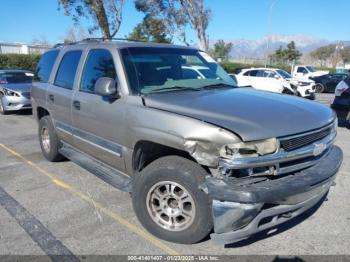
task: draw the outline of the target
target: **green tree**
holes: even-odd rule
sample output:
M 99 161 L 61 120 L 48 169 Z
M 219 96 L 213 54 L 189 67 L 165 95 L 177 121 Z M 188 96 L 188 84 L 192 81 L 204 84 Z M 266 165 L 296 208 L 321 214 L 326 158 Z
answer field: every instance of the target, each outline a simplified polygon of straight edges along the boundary
M 196 33 L 199 46 L 205 51 L 209 51 L 209 44 L 208 37 L 206 32 L 211 18 L 211 9 L 204 7 L 203 0 L 179 0 L 183 11 L 186 16 L 189 23 Z
M 285 58 L 288 63 L 290 63 L 294 61 L 297 61 L 302 55 L 302 53 L 298 50 L 296 48 L 295 43 L 296 42 L 292 41 L 287 45 L 287 49 L 285 51 Z
M 294 41 L 290 41 L 292 42 L 288 43 L 286 48 L 284 48 L 281 46 L 276 50 L 274 54 L 270 55 L 270 60 L 273 62 L 271 63 L 284 64 L 290 64 L 298 60 L 302 55 L 302 53 L 298 50 L 296 48 L 295 43 Z
M 233 45 L 233 44 L 229 42 L 227 43 L 223 40 L 219 40 L 214 44 L 214 48 L 209 51 L 211 52 L 209 52 L 215 59 L 219 59 L 219 58 L 225 61 L 226 60 L 228 60 L 230 52 L 231 52 Z
M 147 39 L 153 39 L 153 41 L 162 42 L 169 42 L 174 38 L 172 37 L 176 37 L 181 41 L 187 44 L 186 37 L 185 28 L 187 23 L 186 17 L 183 13 L 180 5 L 178 0 L 135 0 L 135 6 L 136 10 L 145 14 L 145 16 L 141 24 L 137 25 L 138 28 L 134 27 L 135 33 L 143 31 L 144 32 L 143 36 Z M 134 32 L 130 33 L 133 34 Z
M 92 19 L 92 25 L 89 29 L 89 34 L 100 28 L 103 38 L 110 39 L 116 35 L 119 30 L 122 20 L 122 12 L 123 8 L 124 0 L 58 0 L 59 8 L 63 7 L 67 16 L 72 16 L 72 18 L 75 23 L 79 23 L 79 20 L 83 17 L 88 19 Z
M 348 46 L 346 47 L 344 47 L 344 48 L 341 52 L 343 62 L 345 63 L 349 63 L 350 61 L 350 47 Z
M 163 43 L 171 43 L 172 39 L 167 33 L 166 27 L 163 22 L 163 21 L 159 19 L 155 19 L 151 17 L 147 17 L 147 18 L 143 20 L 144 21 L 140 23 L 136 25 L 136 26 L 127 38 L 131 40 L 148 41 Z
M 321 66 L 323 66 L 326 61 L 330 59 L 333 54 L 335 53 L 336 49 L 336 45 L 332 44 L 331 45 L 323 46 L 319 48 L 318 48 L 310 53 L 311 58 L 312 58 L 320 63 Z

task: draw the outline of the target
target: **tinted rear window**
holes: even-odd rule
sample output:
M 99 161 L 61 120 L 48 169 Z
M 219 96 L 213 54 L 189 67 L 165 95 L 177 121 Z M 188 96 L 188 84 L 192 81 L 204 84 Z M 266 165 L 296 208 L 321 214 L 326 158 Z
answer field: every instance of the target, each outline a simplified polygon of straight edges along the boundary
M 81 50 L 78 50 L 74 51 L 69 51 L 65 53 L 62 59 L 58 70 L 56 76 L 54 85 L 64 88 L 69 89 L 73 89 L 73 86 L 76 73 L 82 52 Z
M 49 51 L 42 55 L 42 56 L 37 66 L 35 75 L 34 79 L 35 81 L 44 82 L 48 82 L 52 69 L 59 52 L 58 50 L 51 50 L 53 51 Z
M 252 76 L 257 76 L 257 75 L 259 71 L 257 70 L 251 70 L 249 75 Z
M 31 83 L 33 74 L 29 72 L 8 72 L 0 74 L 0 83 L 7 83 L 11 84 L 22 83 Z

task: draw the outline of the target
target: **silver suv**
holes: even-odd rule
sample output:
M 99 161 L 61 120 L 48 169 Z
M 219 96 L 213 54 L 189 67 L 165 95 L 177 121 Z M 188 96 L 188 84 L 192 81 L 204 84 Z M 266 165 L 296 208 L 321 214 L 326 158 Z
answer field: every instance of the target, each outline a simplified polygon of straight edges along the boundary
M 181 243 L 194 243 L 200 241 L 210 233 L 213 240 L 221 244 L 233 243 L 249 237 L 254 233 L 274 227 L 302 213 L 322 200 L 331 186 L 342 161 L 342 151 L 333 144 L 336 136 L 337 120 L 332 110 L 318 103 L 286 95 L 270 93 L 235 87 L 232 78 L 207 54 L 195 48 L 162 44 L 121 41 L 109 41 L 87 40 L 79 43 L 57 47 L 44 54 L 39 62 L 32 91 L 33 112 L 39 124 L 39 139 L 43 154 L 50 161 L 58 161 L 64 157 L 73 161 L 113 186 L 127 192 L 131 192 L 134 210 L 142 225 L 155 236 L 170 241 Z M 187 68 L 200 68 L 211 71 L 204 78 Z

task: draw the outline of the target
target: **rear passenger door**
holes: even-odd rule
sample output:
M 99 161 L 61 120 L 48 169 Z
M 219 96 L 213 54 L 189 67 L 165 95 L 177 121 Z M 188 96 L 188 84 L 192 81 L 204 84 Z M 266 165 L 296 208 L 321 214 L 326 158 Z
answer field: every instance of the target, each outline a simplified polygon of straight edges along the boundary
M 76 79 L 76 75 L 82 53 L 82 50 L 69 50 L 64 53 L 61 57 L 57 70 L 52 82 L 47 90 L 47 104 L 56 128 L 58 136 L 63 140 L 69 143 L 73 143 L 72 128 L 71 107 L 73 92 L 73 88 L 75 84 Z
M 82 71 L 79 85 L 74 95 L 72 103 L 72 116 L 74 128 L 74 143 L 75 147 L 99 160 L 112 166 L 122 171 L 125 169 L 122 147 L 120 138 L 124 129 L 123 125 L 124 109 L 122 98 L 116 99 L 111 99 L 107 97 L 103 97 L 95 93 L 95 84 L 97 80 L 102 77 L 114 78 L 117 82 L 117 77 L 115 65 L 112 54 L 106 49 L 89 49 Z
M 261 70 L 251 70 L 249 74 L 249 80 L 252 87 L 259 90 L 263 89 L 262 86 L 261 82 L 262 82 L 263 71 Z

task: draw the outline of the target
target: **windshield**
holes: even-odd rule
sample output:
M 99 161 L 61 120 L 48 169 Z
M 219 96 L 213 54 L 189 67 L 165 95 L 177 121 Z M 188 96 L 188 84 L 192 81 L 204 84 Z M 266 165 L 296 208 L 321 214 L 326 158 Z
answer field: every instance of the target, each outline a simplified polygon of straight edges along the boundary
M 0 74 L 0 82 L 5 83 L 13 84 L 18 83 L 30 83 L 32 82 L 33 74 L 28 72 L 8 72 Z
M 279 75 L 286 79 L 287 78 L 292 78 L 290 74 L 283 70 L 279 70 L 281 69 L 277 70 L 276 70 Z
M 234 81 L 210 56 L 203 52 L 193 49 L 171 48 L 135 47 L 121 50 L 123 60 L 127 74 L 130 86 L 133 92 L 139 94 L 146 94 L 156 92 L 179 90 L 198 90 L 205 87 L 223 87 L 221 86 L 234 87 Z
M 309 66 L 305 67 L 307 68 L 309 72 L 315 72 L 317 71 L 313 68 L 315 67 Z

